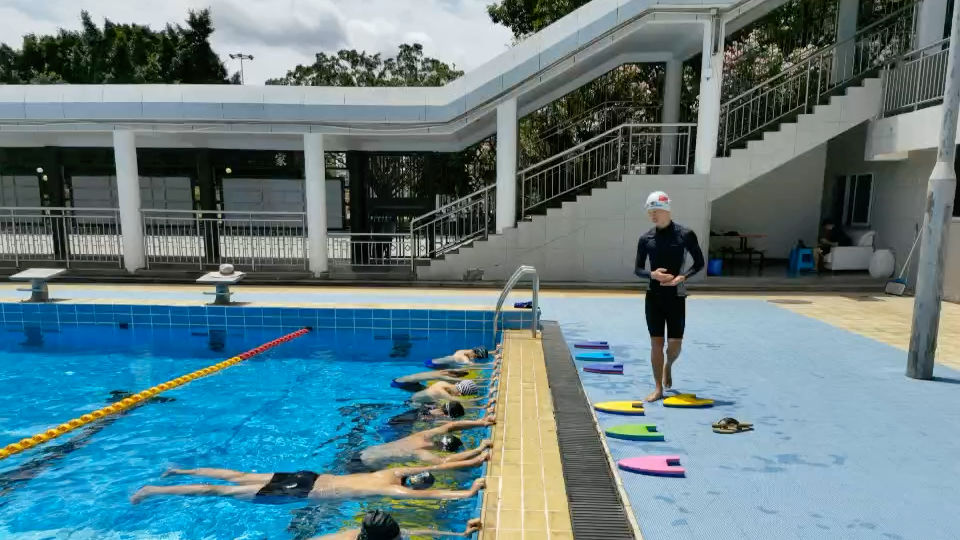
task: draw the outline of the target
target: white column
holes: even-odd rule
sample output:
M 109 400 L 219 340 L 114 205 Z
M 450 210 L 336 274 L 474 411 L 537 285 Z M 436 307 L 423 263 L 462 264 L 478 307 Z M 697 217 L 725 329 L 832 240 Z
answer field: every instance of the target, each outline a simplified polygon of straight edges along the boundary
M 307 220 L 308 238 L 309 268 L 316 276 L 320 276 L 328 271 L 327 229 L 326 182 L 323 134 L 309 133 L 304 135 L 305 181 L 306 216 Z
M 721 82 L 723 69 L 723 55 L 722 50 L 717 54 L 713 54 L 713 40 L 717 32 L 722 36 L 722 31 L 716 32 L 713 21 L 705 21 L 704 27 L 702 61 L 695 161 L 694 170 L 695 174 L 710 174 L 712 160 L 717 153 L 719 130 L 720 112 Z
M 858 8 L 859 0 L 839 0 L 838 8 L 836 35 L 837 51 L 833 66 L 832 76 L 835 83 L 841 82 L 852 76 L 855 72 L 857 60 L 856 56 L 857 52 L 855 41 L 851 39 L 855 36 L 857 29 Z
M 923 48 L 944 39 L 944 32 L 946 24 L 946 16 L 949 0 L 924 0 L 920 3 L 917 21 L 917 48 Z
M 121 241 L 123 250 L 124 264 L 126 270 L 131 273 L 145 267 L 144 236 L 142 224 L 140 183 L 138 169 L 135 135 L 133 131 L 115 130 L 113 134 L 114 149 L 120 220 L 122 235 Z
M 664 98 L 661 122 L 667 124 L 679 122 L 681 98 L 682 76 L 683 63 L 679 60 L 674 59 L 666 62 L 664 86 Z M 678 131 L 676 127 L 664 127 L 662 131 L 662 139 L 659 174 L 672 174 L 676 160 L 676 155 L 678 139 Z
M 517 155 L 518 133 L 517 102 L 515 98 L 511 98 L 500 104 L 497 109 L 497 135 L 496 226 L 497 233 L 502 233 L 504 229 L 516 226 L 517 218 L 516 199 L 518 179 L 517 174 Z

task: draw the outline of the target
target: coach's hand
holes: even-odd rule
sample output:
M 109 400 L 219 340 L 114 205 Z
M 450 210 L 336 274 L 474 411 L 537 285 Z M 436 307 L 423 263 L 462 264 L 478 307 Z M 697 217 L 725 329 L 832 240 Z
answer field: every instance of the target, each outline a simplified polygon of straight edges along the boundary
M 676 277 L 666 272 L 665 268 L 659 268 L 650 273 L 652 278 L 661 283 L 666 283 L 672 281 Z
M 678 275 L 671 280 L 662 284 L 665 286 L 670 286 L 674 287 L 684 282 L 686 278 L 682 275 Z

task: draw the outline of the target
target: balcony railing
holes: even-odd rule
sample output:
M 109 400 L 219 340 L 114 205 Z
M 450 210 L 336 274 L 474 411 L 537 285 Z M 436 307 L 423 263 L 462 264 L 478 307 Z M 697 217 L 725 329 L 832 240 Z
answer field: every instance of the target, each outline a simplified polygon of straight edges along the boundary
M 521 216 L 525 216 L 561 197 L 587 189 L 604 186 L 607 181 L 619 179 L 622 174 L 693 174 L 693 148 L 695 141 L 695 124 L 627 124 L 612 129 L 587 141 L 520 171 L 518 177 L 521 189 Z
M 55 207 L 38 207 L 34 208 L 0 208 L 0 261 L 11 263 L 18 268 L 37 263 L 56 263 L 71 268 L 79 266 L 122 267 L 123 262 L 120 232 L 119 210 L 113 209 Z
M 886 74 L 884 83 L 882 116 L 891 116 L 916 110 L 941 103 L 943 98 L 947 71 L 947 64 L 950 40 L 945 39 L 906 54 L 896 62 Z
M 911 4 L 871 24 L 848 39 L 825 48 L 760 84 L 721 105 L 720 134 L 718 141 L 718 155 L 727 156 L 733 147 L 803 113 L 810 113 L 814 106 L 838 90 L 851 85 L 883 67 L 912 48 L 917 5 Z
M 307 269 L 308 261 L 306 247 L 306 217 L 304 213 L 213 211 L 144 210 L 141 211 L 143 219 L 145 256 L 147 268 L 156 268 L 164 266 L 194 266 L 199 269 L 215 268 L 224 263 L 229 263 L 242 270 L 285 269 Z

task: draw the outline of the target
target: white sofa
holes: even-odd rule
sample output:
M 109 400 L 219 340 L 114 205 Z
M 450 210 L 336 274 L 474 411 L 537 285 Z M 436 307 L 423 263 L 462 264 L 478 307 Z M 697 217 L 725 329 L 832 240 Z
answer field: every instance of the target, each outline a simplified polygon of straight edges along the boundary
M 869 270 L 870 261 L 874 254 L 875 230 L 845 230 L 853 245 L 849 246 L 841 246 L 833 247 L 830 252 L 824 258 L 824 267 L 830 271 Z

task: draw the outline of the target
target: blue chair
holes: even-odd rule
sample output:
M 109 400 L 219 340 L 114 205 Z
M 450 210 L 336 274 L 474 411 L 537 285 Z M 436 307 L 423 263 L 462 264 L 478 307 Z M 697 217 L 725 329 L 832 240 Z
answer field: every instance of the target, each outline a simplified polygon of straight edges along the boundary
M 788 272 L 791 277 L 797 277 L 804 272 L 816 272 L 816 267 L 812 248 L 802 248 L 796 247 L 791 250 Z

